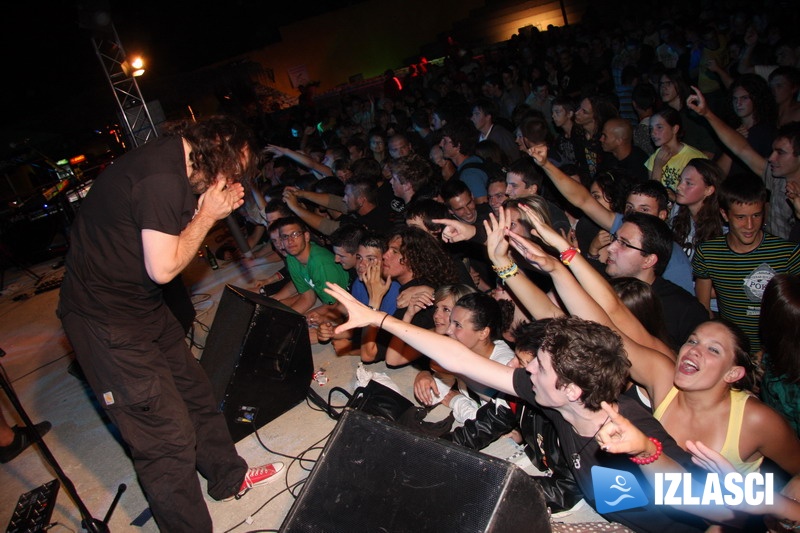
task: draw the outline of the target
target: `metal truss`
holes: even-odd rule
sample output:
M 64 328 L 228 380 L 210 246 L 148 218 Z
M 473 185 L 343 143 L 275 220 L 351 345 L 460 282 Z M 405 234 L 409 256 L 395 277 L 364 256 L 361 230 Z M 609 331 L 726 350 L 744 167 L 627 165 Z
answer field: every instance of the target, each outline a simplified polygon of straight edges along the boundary
M 104 31 L 96 32 L 92 40 L 97 55 L 110 86 L 119 109 L 120 118 L 124 125 L 131 144 L 130 148 L 135 148 L 159 136 L 136 79 L 132 74 L 132 68 L 128 62 L 126 54 L 113 23 L 109 23 Z

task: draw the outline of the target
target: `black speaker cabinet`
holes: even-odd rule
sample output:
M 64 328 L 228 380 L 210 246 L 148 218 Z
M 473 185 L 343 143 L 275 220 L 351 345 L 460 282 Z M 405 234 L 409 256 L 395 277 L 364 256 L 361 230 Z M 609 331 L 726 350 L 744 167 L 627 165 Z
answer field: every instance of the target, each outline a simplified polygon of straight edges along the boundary
M 252 420 L 258 428 L 276 418 L 302 401 L 305 397 L 312 378 L 313 364 L 307 326 L 303 316 L 273 299 L 227 284 L 224 290 L 201 358 L 201 364 L 210 378 L 215 398 L 226 419 L 233 440 L 238 441 L 253 432 Z
M 550 532 L 549 518 L 543 494 L 537 483 L 514 464 L 449 443 L 412 433 L 388 421 L 349 409 L 339 421 L 315 466 L 280 529 L 284 533 L 308 532 L 343 533 L 370 532 L 521 532 Z

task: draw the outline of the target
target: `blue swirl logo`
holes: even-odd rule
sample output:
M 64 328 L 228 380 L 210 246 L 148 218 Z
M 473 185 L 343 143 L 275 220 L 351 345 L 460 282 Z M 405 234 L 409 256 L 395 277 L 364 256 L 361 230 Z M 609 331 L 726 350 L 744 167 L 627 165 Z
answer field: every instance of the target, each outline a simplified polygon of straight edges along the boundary
M 597 511 L 602 514 L 612 512 L 617 512 L 646 505 L 650 502 L 642 490 L 637 480 L 631 472 L 597 466 L 593 466 L 591 470 L 594 494 Z

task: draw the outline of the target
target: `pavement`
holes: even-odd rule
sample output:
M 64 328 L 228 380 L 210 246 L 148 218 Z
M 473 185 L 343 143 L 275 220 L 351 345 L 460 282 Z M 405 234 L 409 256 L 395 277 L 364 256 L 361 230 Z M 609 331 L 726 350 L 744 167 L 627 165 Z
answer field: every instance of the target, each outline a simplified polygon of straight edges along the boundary
M 55 312 L 59 294 L 57 288 L 36 294 L 36 287 L 43 285 L 22 269 L 8 268 L 4 273 L 0 302 L 0 346 L 6 353 L 0 362 L 25 411 L 34 423 L 48 419 L 54 427 L 43 439 L 93 517 L 103 519 L 121 483 L 128 486 L 109 522 L 111 532 L 158 532 L 153 518 L 147 520 L 148 505 L 137 482 L 133 467 L 117 431 L 102 414 L 85 383 L 68 372 L 73 355 Z M 257 438 L 254 433 L 237 442 L 237 451 L 253 466 L 280 460 L 286 464 L 279 481 L 252 490 L 238 501 L 218 502 L 206 496 L 215 531 L 245 531 L 279 529 L 313 463 L 291 459 L 300 456 L 315 460 L 336 422 L 305 401 L 261 428 Z M 198 311 L 192 341 L 194 354 L 200 359 L 208 329 L 214 325 L 217 304 L 226 283 L 249 289 L 255 279 L 264 278 L 278 270 L 280 263 L 268 261 L 275 255 L 257 254 L 249 263 L 220 261 L 220 269 L 214 270 L 199 256 L 182 274 Z M 35 445 L 12 461 L 0 466 L 0 527 L 8 524 L 19 496 L 57 477 Z M 312 345 L 314 369 L 324 369 L 329 382 L 322 385 L 311 383 L 324 398 L 333 386 L 355 390 L 359 357 L 337 354 L 331 345 Z M 51 519 L 54 531 L 81 531 L 81 515 L 62 486 Z M 413 399 L 413 368 L 389 370 L 381 363 L 368 366 L 371 372 L 386 373 L 406 396 Z M 484 451 L 511 460 L 533 474 L 530 463 L 510 439 L 502 439 Z M 54 260 L 32 266 L 30 270 L 56 286 L 64 268 Z M 21 420 L 4 394 L 0 394 L 0 404 L 8 422 Z M 226 240 L 225 228 L 217 228 L 205 241 L 214 249 Z M 585 506 L 564 521 L 586 521 L 599 519 Z M 428 416 L 431 421 L 445 417 L 447 408 L 439 406 Z

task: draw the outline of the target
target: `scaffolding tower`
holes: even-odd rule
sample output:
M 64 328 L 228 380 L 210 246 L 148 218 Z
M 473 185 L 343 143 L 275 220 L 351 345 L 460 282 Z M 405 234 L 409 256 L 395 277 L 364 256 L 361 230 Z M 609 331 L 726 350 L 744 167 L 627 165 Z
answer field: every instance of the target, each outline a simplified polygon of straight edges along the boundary
M 111 88 L 119 110 L 120 119 L 123 124 L 132 148 L 142 145 L 150 140 L 158 137 L 158 133 L 133 71 L 113 23 L 109 21 L 100 31 L 96 27 L 92 41 L 93 45 L 107 80 Z

